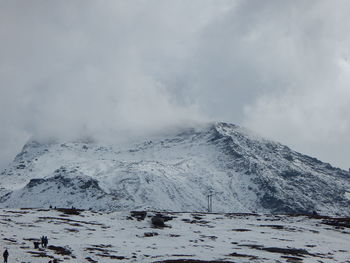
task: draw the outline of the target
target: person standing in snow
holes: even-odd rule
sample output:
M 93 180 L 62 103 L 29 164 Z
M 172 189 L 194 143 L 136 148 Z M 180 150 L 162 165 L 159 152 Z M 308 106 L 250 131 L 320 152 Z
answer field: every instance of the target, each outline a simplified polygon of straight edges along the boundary
M 45 248 L 46 248 L 48 244 L 48 239 L 46 235 L 44 238 L 44 244 Z
M 44 236 L 42 236 L 40 240 L 41 240 L 41 245 L 43 249 L 45 242 Z
M 8 261 L 7 262 L 9 254 L 9 253 L 7 249 L 6 248 L 3 254 L 4 262 L 5 263 L 9 262 Z

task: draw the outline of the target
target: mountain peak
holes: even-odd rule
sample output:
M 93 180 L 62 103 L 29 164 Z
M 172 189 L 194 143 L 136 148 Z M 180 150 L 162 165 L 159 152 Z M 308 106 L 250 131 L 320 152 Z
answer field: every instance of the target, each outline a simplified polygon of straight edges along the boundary
M 283 145 L 260 137 L 245 129 L 233 124 L 219 122 L 201 127 L 187 127 L 178 132 L 122 144 L 99 144 L 93 141 L 79 141 L 60 143 L 54 141 L 43 143 L 33 140 L 27 143 L 11 164 L 1 175 L 0 207 L 17 207 L 70 206 L 109 210 L 120 210 L 149 209 L 179 211 L 205 211 L 207 207 L 207 196 L 213 194 L 213 210 L 219 212 L 305 213 L 309 213 L 315 210 L 327 214 L 350 215 L 349 189 L 350 183 L 350 176 L 348 172 L 333 167 L 314 158 L 298 153 Z

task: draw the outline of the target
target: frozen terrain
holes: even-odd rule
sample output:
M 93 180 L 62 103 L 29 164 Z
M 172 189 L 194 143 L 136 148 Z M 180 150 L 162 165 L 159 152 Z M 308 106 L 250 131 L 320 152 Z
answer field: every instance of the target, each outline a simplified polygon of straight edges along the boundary
M 350 174 L 346 171 L 333 167 L 314 158 L 298 153 L 281 144 L 261 138 L 238 126 L 224 123 L 218 123 L 192 128 L 186 128 L 150 138 L 122 144 L 102 145 L 92 141 L 58 142 L 40 142 L 33 140 L 27 143 L 11 164 L 0 174 L 0 207 L 16 208 L 23 207 L 72 207 L 109 211 L 116 211 L 144 209 L 172 211 L 207 211 L 207 195 L 213 194 L 213 212 L 250 212 L 295 214 L 316 211 L 321 214 L 334 215 L 350 215 Z
M 99 212 L 64 209 L 0 209 L 0 249 L 8 248 L 10 254 L 9 262 L 28 263 L 46 263 L 50 260 L 55 259 L 59 262 L 104 262 L 139 262 L 146 263 L 161 262 L 165 263 L 178 262 L 188 263 L 211 262 L 277 262 L 343 262 L 350 262 L 350 218 L 331 218 L 315 216 L 302 216 L 247 214 L 164 213 L 161 214 L 166 220 L 164 228 L 152 226 L 151 219 L 155 212 L 140 213 L 118 212 L 105 213 Z M 38 240 L 43 235 L 48 236 L 49 242 L 47 248 L 34 249 L 33 242 Z

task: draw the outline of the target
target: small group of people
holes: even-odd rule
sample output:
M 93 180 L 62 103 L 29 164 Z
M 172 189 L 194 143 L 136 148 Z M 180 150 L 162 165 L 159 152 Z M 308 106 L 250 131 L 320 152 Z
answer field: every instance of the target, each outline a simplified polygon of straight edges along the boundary
M 41 244 L 42 248 L 46 248 L 48 244 L 48 240 L 47 236 L 42 236 L 41 239 Z
M 8 263 L 8 261 L 9 253 L 7 249 L 6 248 L 3 254 L 4 262 L 4 263 Z
M 33 245 L 34 243 L 34 248 L 37 249 L 39 249 L 40 243 L 42 248 L 46 248 L 48 244 L 48 238 L 47 236 L 43 236 L 40 238 L 40 242 L 36 240 L 34 240 Z

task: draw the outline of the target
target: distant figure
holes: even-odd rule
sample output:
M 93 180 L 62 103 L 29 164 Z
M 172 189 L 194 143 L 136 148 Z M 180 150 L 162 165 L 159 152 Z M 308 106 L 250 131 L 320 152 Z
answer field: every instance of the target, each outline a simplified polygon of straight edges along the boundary
M 36 249 L 40 248 L 39 247 L 40 242 L 34 241 L 33 244 L 34 244 L 34 248 Z
M 46 248 L 48 244 L 48 239 L 46 235 L 44 238 L 44 247 Z
M 43 235 L 40 240 L 41 242 L 41 247 L 43 248 L 45 244 L 45 239 Z
M 8 258 L 9 254 L 8 250 L 6 249 L 3 254 L 4 259 L 4 263 L 7 263 L 8 262 Z
M 315 211 L 313 211 L 313 215 L 316 216 L 319 214 Z
M 52 205 L 51 204 L 49 208 L 52 209 Z

